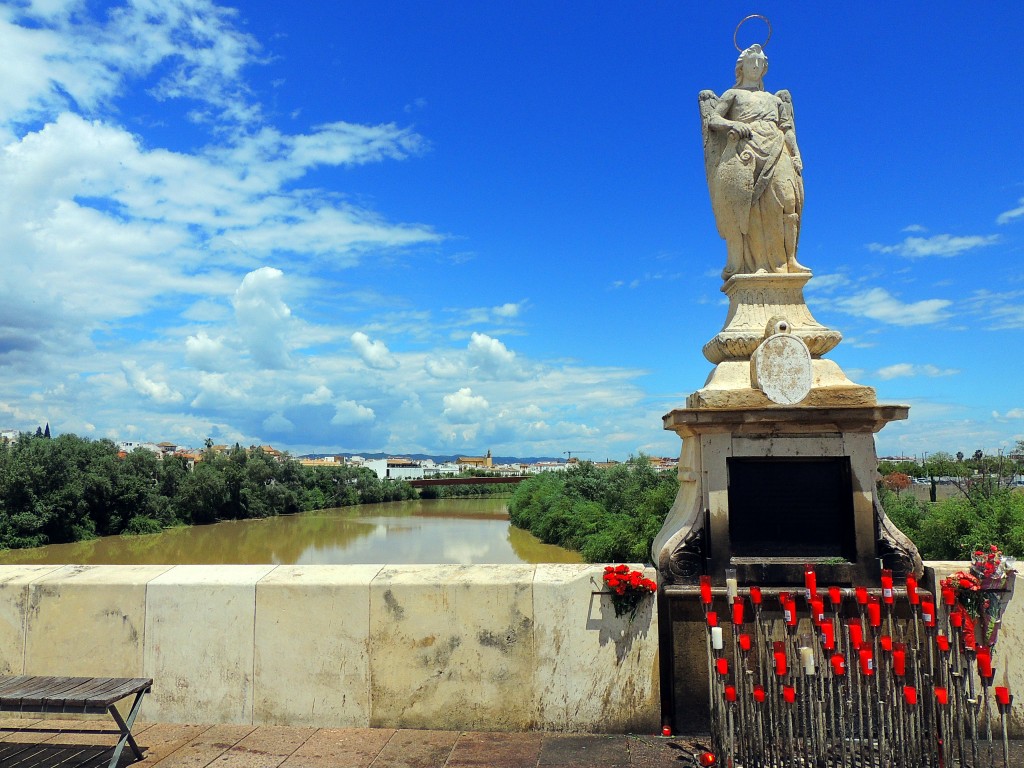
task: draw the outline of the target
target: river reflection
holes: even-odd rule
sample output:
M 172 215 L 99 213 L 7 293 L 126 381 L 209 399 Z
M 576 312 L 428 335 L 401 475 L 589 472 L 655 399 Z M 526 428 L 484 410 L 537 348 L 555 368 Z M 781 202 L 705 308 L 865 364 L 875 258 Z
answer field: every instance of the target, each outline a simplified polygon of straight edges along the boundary
M 347 564 L 370 563 L 409 564 L 441 563 L 462 564 L 485 563 L 567 563 L 583 561 L 578 553 L 541 542 L 532 535 L 510 525 L 503 499 L 420 500 L 339 508 L 260 520 L 232 521 L 203 526 L 170 529 L 159 534 L 126 537 L 114 536 L 82 542 L 0 552 L 1 564 L 267 564 Z

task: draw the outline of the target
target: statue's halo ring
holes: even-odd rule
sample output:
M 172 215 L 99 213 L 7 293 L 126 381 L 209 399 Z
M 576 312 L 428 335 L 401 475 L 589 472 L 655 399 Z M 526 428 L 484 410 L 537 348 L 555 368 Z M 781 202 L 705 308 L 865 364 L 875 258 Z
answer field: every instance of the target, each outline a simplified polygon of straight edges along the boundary
M 734 32 L 734 45 L 738 51 L 742 53 L 743 49 L 741 49 L 737 41 L 737 36 L 739 31 L 743 24 L 752 19 L 760 19 L 764 21 L 768 28 L 768 34 L 763 44 L 761 44 L 762 49 L 766 47 L 770 40 L 772 33 L 772 27 L 770 21 L 766 16 L 759 14 L 751 14 L 740 21 L 737 25 Z

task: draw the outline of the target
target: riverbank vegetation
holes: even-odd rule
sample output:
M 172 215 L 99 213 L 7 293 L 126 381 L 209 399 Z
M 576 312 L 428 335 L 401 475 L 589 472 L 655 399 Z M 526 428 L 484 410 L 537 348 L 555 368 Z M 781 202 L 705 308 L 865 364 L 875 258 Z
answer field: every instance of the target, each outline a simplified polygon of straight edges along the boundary
M 651 545 L 662 525 L 677 492 L 678 484 L 675 472 L 656 472 L 646 458 L 640 455 L 610 469 L 598 469 L 592 462 L 580 462 L 564 472 L 541 473 L 520 483 L 509 502 L 510 519 L 513 524 L 530 532 L 544 542 L 579 551 L 588 562 L 649 562 Z
M 483 498 L 503 497 L 512 495 L 514 488 L 511 484 L 461 484 L 426 486 L 417 489 L 420 498 L 425 499 Z
M 168 456 L 161 459 L 143 448 L 122 456 L 112 441 L 85 439 L 69 434 L 52 439 L 25 433 L 0 450 L 0 548 L 16 548 L 77 541 L 103 535 L 156 532 L 172 525 L 212 523 L 219 520 L 257 518 L 326 508 L 415 498 L 415 492 L 407 482 L 380 481 L 372 470 L 345 466 L 304 466 L 288 457 L 278 460 L 258 449 L 247 450 L 237 445 L 222 453 L 208 448 L 191 470 L 185 457 Z
M 879 489 L 883 505 L 889 517 L 917 546 L 924 560 L 969 560 L 973 551 L 994 544 L 1006 555 L 1024 558 L 1024 490 L 1021 486 L 1021 457 L 1024 453 L 1023 441 L 1008 455 L 987 456 L 978 450 L 971 456 L 936 453 L 920 464 L 914 462 L 882 463 L 879 468 L 882 478 Z M 921 499 L 913 491 L 919 487 L 927 491 L 928 501 Z M 937 499 L 937 488 L 949 489 L 946 498 Z

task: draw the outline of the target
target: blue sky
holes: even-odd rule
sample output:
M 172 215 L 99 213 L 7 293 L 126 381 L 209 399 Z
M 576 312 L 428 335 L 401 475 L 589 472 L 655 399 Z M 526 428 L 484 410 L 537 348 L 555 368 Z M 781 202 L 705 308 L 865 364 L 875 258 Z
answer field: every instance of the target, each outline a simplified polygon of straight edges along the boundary
M 211 3 L 198 0 L 92 3 L 42 0 L 0 3 L 0 381 L 0 428 L 34 429 L 37 424 L 96 438 L 267 443 L 293 451 L 459 452 L 624 458 L 637 452 L 675 456 L 680 442 L 661 422 L 712 370 L 699 351 L 726 319 L 719 275 L 726 255 L 712 217 L 704 175 L 696 94 L 732 86 L 734 27 L 748 13 L 765 13 L 773 23 L 766 87 L 792 91 L 807 191 L 799 259 L 815 272 L 805 295 L 816 318 L 846 337 L 829 356 L 886 402 L 910 404 L 910 420 L 888 426 L 877 438 L 880 454 L 1008 448 L 1024 437 L 1024 396 L 1019 363 L 1024 342 L 1024 167 L 1018 139 L 1024 108 L 1013 63 L 1024 21 L 1021 4 L 764 3 L 396 2 L 377 0 Z M 740 30 L 741 45 L 764 40 L 756 20 Z

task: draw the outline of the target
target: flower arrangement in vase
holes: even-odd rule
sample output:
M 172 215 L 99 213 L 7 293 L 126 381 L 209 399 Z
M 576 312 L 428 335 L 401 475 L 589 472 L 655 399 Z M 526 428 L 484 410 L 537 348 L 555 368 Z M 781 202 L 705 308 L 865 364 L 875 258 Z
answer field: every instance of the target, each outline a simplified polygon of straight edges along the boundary
M 652 580 L 645 578 L 642 571 L 630 569 L 628 565 L 623 564 L 616 566 L 606 566 L 603 576 L 603 581 L 609 590 L 616 617 L 628 614 L 631 622 L 635 616 L 644 598 L 657 591 L 657 584 Z
M 944 593 L 951 591 L 954 596 L 955 609 L 964 614 L 963 629 L 965 635 L 971 635 L 978 646 L 989 648 L 995 644 L 1003 612 L 1012 596 L 1015 578 L 1015 557 L 1005 557 L 996 545 L 990 545 L 987 550 L 978 549 L 972 555 L 971 565 L 967 571 L 958 571 L 941 580 L 940 585 Z

